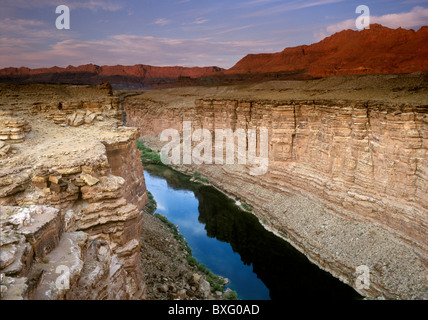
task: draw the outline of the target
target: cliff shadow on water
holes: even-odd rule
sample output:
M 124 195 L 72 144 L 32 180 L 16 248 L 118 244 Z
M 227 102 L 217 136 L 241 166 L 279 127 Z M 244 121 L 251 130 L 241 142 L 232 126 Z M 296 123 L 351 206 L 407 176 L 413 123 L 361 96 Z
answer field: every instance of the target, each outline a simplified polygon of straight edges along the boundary
M 269 290 L 269 295 L 272 300 L 304 298 L 321 299 L 360 299 L 360 295 L 350 287 L 310 262 L 306 257 L 287 242 L 264 228 L 255 216 L 238 208 L 233 200 L 213 187 L 191 182 L 189 177 L 165 167 L 156 165 L 146 165 L 145 170 L 151 175 L 166 180 L 169 188 L 176 190 L 188 190 L 193 192 L 199 203 L 198 207 L 199 213 L 198 221 L 205 225 L 206 236 L 213 238 L 221 242 L 229 243 L 235 253 L 239 253 L 242 263 L 248 266 L 253 266 L 253 271 Z M 208 269 L 213 267 L 207 264 Z

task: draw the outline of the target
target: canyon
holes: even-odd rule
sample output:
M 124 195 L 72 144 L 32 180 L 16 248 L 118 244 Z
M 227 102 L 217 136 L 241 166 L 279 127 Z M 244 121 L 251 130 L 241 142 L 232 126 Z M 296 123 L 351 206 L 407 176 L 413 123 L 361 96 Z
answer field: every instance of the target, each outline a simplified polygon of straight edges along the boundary
M 159 152 L 165 143 L 160 141 L 159 135 L 167 128 L 182 132 L 183 121 L 191 121 L 193 130 L 200 129 L 258 129 L 265 128 L 269 130 L 269 167 L 266 175 L 254 176 L 249 174 L 249 165 L 179 165 L 174 168 L 187 174 L 198 173 L 207 178 L 211 184 L 230 195 L 237 196 L 253 208 L 252 212 L 266 227 L 285 239 L 302 252 L 314 263 L 356 289 L 363 296 L 374 298 L 399 299 L 428 299 L 427 269 L 428 185 L 427 139 L 428 113 L 428 76 L 426 72 L 403 75 L 347 75 L 307 81 L 277 81 L 245 85 L 152 90 L 125 99 L 124 106 L 127 124 L 138 128 L 145 145 Z M 370 269 L 370 286 L 361 288 L 357 285 L 358 271 L 362 265 Z
M 159 135 L 165 129 L 183 130 L 183 121 L 191 121 L 192 129 L 267 129 L 269 133 L 269 167 L 265 175 L 252 176 L 248 165 L 174 165 L 173 169 L 188 174 L 198 173 L 224 193 L 252 207 L 252 212 L 266 228 L 290 243 L 321 268 L 353 287 L 364 297 L 383 299 L 428 299 L 427 269 L 428 185 L 427 157 L 428 93 L 428 76 L 426 71 L 403 75 L 348 75 L 301 81 L 276 81 L 243 85 L 176 88 L 144 91 L 113 90 L 107 82 L 97 86 L 30 84 L 0 84 L 0 189 L 1 249 L 0 266 L 2 299 L 143 299 L 160 296 L 157 289 L 147 286 L 141 255 L 151 262 L 154 253 L 149 253 L 159 233 L 151 231 L 141 237 L 144 221 L 151 221 L 144 211 L 148 196 L 136 141 L 139 137 L 147 146 L 159 152 L 165 142 L 160 142 Z M 360 266 L 369 268 L 370 286 L 361 288 L 358 284 Z M 150 278 L 150 286 L 156 286 L 154 278 Z M 151 238 L 150 243 L 141 242 Z
M 268 131 L 268 169 L 260 175 L 251 175 L 254 164 L 173 164 L 171 168 L 187 175 L 200 176 L 207 183 L 246 206 L 265 228 L 294 246 L 315 264 L 350 286 L 364 297 L 378 299 L 428 299 L 428 63 L 428 27 L 416 31 L 371 25 L 370 29 L 361 31 L 344 30 L 311 45 L 288 48 L 279 53 L 247 55 L 229 70 L 213 67 L 99 66 L 92 64 L 77 67 L 29 69 L 24 67 L 0 69 L 0 290 L 2 299 L 49 299 L 110 300 L 164 298 L 172 286 L 177 290 L 166 297 L 190 297 L 183 291 L 190 278 L 195 287 L 203 286 L 207 290 L 192 295 L 198 298 L 211 298 L 205 279 L 187 270 L 178 287 L 170 281 L 158 290 L 156 282 L 165 268 L 163 261 L 185 259 L 185 255 L 160 246 L 174 240 L 158 227 L 142 236 L 145 220 L 148 226 L 158 225 L 151 215 L 144 214 L 148 198 L 137 139 L 156 152 L 160 152 L 165 144 L 159 137 L 165 129 L 174 129 L 183 137 L 183 123 L 191 123 L 191 130 L 206 129 L 212 133 L 217 129 Z M 362 286 L 360 270 L 368 270 Z M 144 275 L 152 267 L 155 276 Z

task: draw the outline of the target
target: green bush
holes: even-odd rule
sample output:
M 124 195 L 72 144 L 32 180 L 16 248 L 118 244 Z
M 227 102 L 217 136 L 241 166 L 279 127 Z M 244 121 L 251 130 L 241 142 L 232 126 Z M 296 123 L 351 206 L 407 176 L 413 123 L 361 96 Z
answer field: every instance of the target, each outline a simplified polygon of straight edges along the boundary
M 244 203 L 241 203 L 242 207 L 246 210 L 251 212 L 253 209 L 253 208 L 248 205 Z
M 155 211 L 157 207 L 157 204 L 152 194 L 148 190 L 148 202 L 145 207 L 146 212 L 150 214 L 153 214 Z
M 207 178 L 203 177 L 199 180 L 207 184 L 211 183 L 210 182 Z
M 224 300 L 238 300 L 237 292 L 236 291 L 232 291 L 230 292 L 224 296 Z
M 176 228 L 174 224 L 167 219 L 167 217 L 158 213 L 156 213 L 155 216 L 156 217 L 164 223 L 168 228 L 172 229 L 174 229 L 170 231 L 176 230 Z
M 196 172 L 194 172 L 193 175 L 194 180 L 200 181 L 204 183 L 209 184 L 210 182 L 207 178 L 203 177 L 200 173 Z
M 158 153 L 147 147 L 145 147 L 141 141 L 137 140 L 137 142 L 136 142 L 138 150 L 142 151 L 142 153 L 141 160 L 143 164 L 162 164 L 160 156 Z
M 198 261 L 192 256 L 190 254 L 187 258 L 187 260 L 190 266 L 196 266 L 198 265 Z

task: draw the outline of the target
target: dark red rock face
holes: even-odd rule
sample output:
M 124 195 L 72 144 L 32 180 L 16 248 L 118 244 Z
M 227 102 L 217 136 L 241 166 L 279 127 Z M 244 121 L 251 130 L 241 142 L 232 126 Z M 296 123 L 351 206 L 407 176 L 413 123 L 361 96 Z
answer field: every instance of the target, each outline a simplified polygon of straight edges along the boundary
M 370 28 L 362 31 L 345 30 L 337 33 L 317 43 L 308 46 L 304 45 L 285 49 L 281 52 L 270 54 L 254 54 L 248 55 L 241 60 L 224 74 L 259 73 L 305 70 L 305 73 L 313 77 L 324 77 L 333 75 L 354 74 L 401 73 L 407 73 L 428 70 L 428 27 L 422 27 L 417 32 L 400 28 L 396 29 L 391 29 L 374 23 Z

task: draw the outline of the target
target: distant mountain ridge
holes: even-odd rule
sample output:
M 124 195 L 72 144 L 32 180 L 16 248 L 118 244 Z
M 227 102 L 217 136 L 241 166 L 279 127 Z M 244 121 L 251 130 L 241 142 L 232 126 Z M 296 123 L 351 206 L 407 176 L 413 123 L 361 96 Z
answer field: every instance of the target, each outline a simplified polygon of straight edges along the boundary
M 324 77 L 333 75 L 354 74 L 399 73 L 408 73 L 428 70 L 428 26 L 424 26 L 417 31 L 400 28 L 392 29 L 373 23 L 370 28 L 361 31 L 345 30 L 334 34 L 317 43 L 310 45 L 304 45 L 285 49 L 281 52 L 269 54 L 250 54 L 243 58 L 234 66 L 223 73 L 232 74 L 286 72 L 301 70 L 309 77 Z
M 57 67 L 31 69 L 24 67 L 17 68 L 9 67 L 0 70 L 0 82 L 49 83 L 88 84 L 98 84 L 105 81 L 109 82 L 115 87 L 133 87 L 137 88 L 146 87 L 151 87 L 158 84 L 166 84 L 174 82 L 181 77 L 197 78 L 209 74 L 215 74 L 223 69 L 216 67 L 188 67 L 174 66 L 160 67 L 140 64 L 132 66 L 125 66 L 121 65 L 111 66 L 100 66 L 92 64 L 77 66 L 69 66 L 65 68 Z
M 6 68 L 0 70 L 0 82 L 25 83 L 57 83 L 80 84 L 98 84 L 105 81 L 110 82 L 114 88 L 142 88 L 201 85 L 212 85 L 273 80 L 291 80 L 319 78 L 333 75 L 362 74 L 409 73 L 428 70 L 428 26 L 421 27 L 418 31 L 400 28 L 392 29 L 373 23 L 370 28 L 361 31 L 349 30 L 344 30 L 334 34 L 314 44 L 287 48 L 278 53 L 252 54 L 247 55 L 231 68 L 227 70 L 214 66 L 210 67 L 160 67 L 140 64 L 132 66 L 100 66 L 92 64 L 82 65 L 77 67 L 71 66 L 64 68 L 57 67 L 33 69 L 23 67 L 19 68 Z

